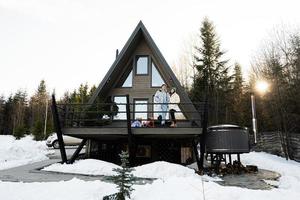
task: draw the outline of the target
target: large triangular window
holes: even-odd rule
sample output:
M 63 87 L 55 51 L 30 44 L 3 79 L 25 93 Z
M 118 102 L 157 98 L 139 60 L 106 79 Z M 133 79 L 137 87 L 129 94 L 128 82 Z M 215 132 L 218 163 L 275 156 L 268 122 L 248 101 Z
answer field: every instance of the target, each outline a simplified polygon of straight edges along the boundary
M 122 87 L 132 87 L 132 72 L 133 74 L 132 69 L 131 71 L 123 84 Z
M 162 78 L 154 63 L 152 61 L 152 72 L 151 77 L 152 75 L 151 80 L 151 86 L 154 87 L 159 87 L 163 84 L 165 83 Z

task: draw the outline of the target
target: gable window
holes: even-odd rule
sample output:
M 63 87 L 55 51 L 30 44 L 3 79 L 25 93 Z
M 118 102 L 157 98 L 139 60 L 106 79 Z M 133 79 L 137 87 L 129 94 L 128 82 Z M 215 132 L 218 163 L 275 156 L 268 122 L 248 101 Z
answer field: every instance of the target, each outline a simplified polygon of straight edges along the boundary
M 137 56 L 136 59 L 136 74 L 139 75 L 147 75 L 148 73 L 148 56 Z
M 163 83 L 164 85 L 164 82 L 158 70 L 157 69 L 157 68 L 153 62 L 152 63 L 152 72 L 151 77 L 152 75 L 151 80 L 151 86 L 154 87 L 160 87 Z
M 132 71 L 131 71 L 123 84 L 122 87 L 132 87 Z

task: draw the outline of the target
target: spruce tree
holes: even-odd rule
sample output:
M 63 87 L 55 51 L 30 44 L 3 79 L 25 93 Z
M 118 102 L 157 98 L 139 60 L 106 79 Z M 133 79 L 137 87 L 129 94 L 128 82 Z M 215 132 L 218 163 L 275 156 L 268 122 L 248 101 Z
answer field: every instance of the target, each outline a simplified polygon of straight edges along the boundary
M 12 135 L 13 131 L 13 99 L 12 95 L 10 95 L 6 101 L 5 104 L 3 113 L 4 117 L 3 122 L 4 120 L 3 130 L 3 134 L 6 135 Z
M 26 128 L 28 124 L 26 124 L 26 112 L 28 105 L 27 99 L 27 95 L 26 91 L 20 90 L 19 89 L 13 97 L 13 111 L 12 115 L 13 131 L 13 135 L 18 139 L 24 136 L 27 131 Z
M 223 60 L 224 52 L 220 50 L 220 42 L 217 36 L 213 23 L 207 18 L 205 18 L 202 23 L 200 30 L 200 46 L 195 46 L 194 61 L 193 66 L 197 71 L 194 78 L 194 83 L 191 92 L 191 97 L 193 101 L 204 101 L 205 95 L 209 95 L 209 100 L 212 107 L 214 111 L 214 117 L 212 121 L 214 123 L 219 123 L 219 108 L 220 104 L 225 102 L 224 98 L 230 89 L 229 84 L 230 84 L 231 76 L 228 75 L 229 67 L 227 67 L 227 60 Z
M 84 84 L 81 84 L 78 90 L 79 94 L 78 95 L 78 103 L 85 104 L 83 103 L 87 103 L 88 99 L 88 87 L 87 82 L 86 84 L 82 85 Z
M 243 109 L 244 98 L 243 97 L 243 80 L 241 68 L 240 64 L 236 63 L 235 62 L 234 69 L 233 80 L 232 87 L 233 85 L 232 91 L 230 96 L 232 101 L 231 102 L 231 110 L 230 108 L 231 116 L 231 121 L 236 124 L 245 126 L 245 119 Z
M 43 132 L 44 130 L 44 125 L 43 127 L 44 123 L 41 121 L 36 121 L 34 125 L 32 133 L 33 133 L 34 137 L 35 140 L 40 141 L 45 139 Z
M 3 95 L 0 95 L 0 135 L 3 134 L 4 130 L 4 112 L 5 104 L 5 100 Z
M 132 186 L 134 182 L 135 178 L 132 173 L 133 169 L 129 167 L 128 166 L 129 162 L 128 160 L 129 156 L 127 152 L 123 151 L 119 154 L 121 161 L 121 168 L 116 168 L 112 170 L 118 174 L 110 179 L 116 184 L 119 191 L 118 193 L 104 197 L 103 200 L 113 200 L 111 199 L 118 200 L 125 200 L 125 199 L 127 196 L 130 200 L 130 195 L 133 190 Z
M 32 132 L 34 136 L 35 139 L 40 140 L 44 139 L 46 137 L 44 134 L 44 127 L 50 127 L 46 129 L 48 130 L 52 130 L 52 122 L 51 117 L 48 117 L 47 122 L 47 124 L 45 124 L 46 109 L 47 101 L 49 101 L 49 96 L 47 91 L 46 84 L 44 80 L 41 80 L 39 84 L 35 94 L 31 97 L 30 103 L 31 117 L 31 124 Z M 51 109 L 48 109 L 48 116 L 51 116 Z

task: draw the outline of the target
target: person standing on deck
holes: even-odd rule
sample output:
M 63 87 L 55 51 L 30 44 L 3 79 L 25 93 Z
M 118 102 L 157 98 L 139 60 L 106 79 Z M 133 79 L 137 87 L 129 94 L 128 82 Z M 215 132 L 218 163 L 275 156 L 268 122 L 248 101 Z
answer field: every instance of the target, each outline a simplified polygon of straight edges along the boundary
M 163 84 L 159 90 L 155 93 L 154 99 L 154 103 L 157 103 L 157 105 L 156 107 L 158 111 L 159 117 L 160 120 L 161 118 L 161 125 L 165 125 L 166 115 L 168 111 L 168 104 L 170 101 L 170 96 L 168 92 L 167 93 L 167 88 L 166 84 Z
M 180 102 L 180 98 L 178 94 L 176 92 L 176 88 L 172 88 L 170 92 L 170 100 L 169 111 L 171 122 L 170 128 L 171 127 L 177 127 L 177 124 L 175 116 L 175 112 L 180 110 L 179 109 L 178 105 Z

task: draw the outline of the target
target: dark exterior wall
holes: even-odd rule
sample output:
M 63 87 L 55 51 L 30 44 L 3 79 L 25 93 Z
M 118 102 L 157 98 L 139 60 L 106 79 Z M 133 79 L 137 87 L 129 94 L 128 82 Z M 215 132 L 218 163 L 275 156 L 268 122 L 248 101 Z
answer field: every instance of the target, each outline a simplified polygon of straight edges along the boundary
M 182 149 L 187 147 L 191 149 L 192 144 L 192 140 L 172 139 L 156 139 L 152 138 L 152 139 L 147 138 L 147 139 L 136 138 L 136 142 L 137 148 L 140 146 L 150 146 L 150 156 L 146 157 L 138 156 L 138 153 L 134 158 L 134 165 L 136 166 L 153 162 L 158 161 L 165 161 L 173 163 L 182 164 L 187 165 L 185 164 L 190 164 L 195 160 L 192 154 L 187 157 L 183 161 L 182 159 L 184 156 Z M 98 159 L 110 162 L 117 164 L 120 164 L 119 154 L 123 151 L 128 150 L 128 145 L 126 140 L 105 141 L 95 140 L 90 140 L 88 146 L 90 150 L 88 157 L 91 158 Z

